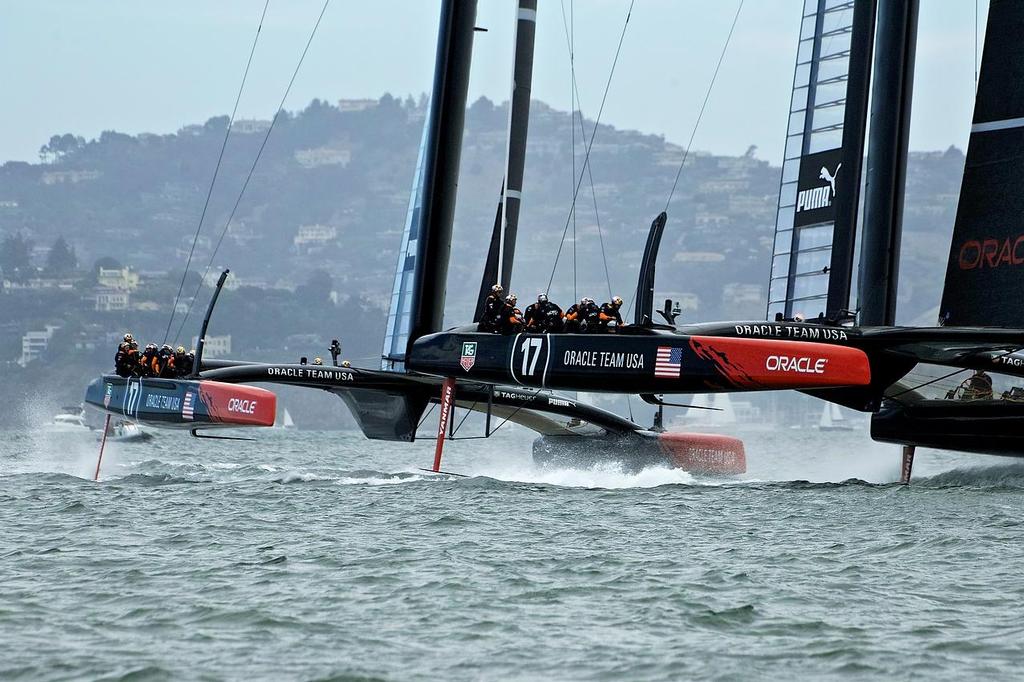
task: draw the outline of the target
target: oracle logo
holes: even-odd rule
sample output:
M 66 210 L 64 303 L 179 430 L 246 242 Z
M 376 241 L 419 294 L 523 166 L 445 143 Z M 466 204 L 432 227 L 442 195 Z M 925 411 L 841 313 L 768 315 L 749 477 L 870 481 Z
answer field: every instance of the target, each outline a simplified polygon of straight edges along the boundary
M 231 398 L 228 402 L 228 411 L 231 412 L 247 414 L 254 414 L 257 406 L 257 401 L 247 399 Z
M 959 252 L 958 259 L 958 267 L 962 270 L 968 270 L 988 268 L 998 268 L 1004 265 L 1019 265 L 1024 264 L 1024 234 L 1013 238 L 1008 238 L 1001 240 L 991 238 L 982 240 L 971 239 L 964 242 Z
M 809 374 L 824 374 L 826 365 L 828 361 L 826 358 L 813 359 L 805 356 L 801 357 L 780 355 L 771 355 L 766 358 L 765 367 L 767 371 L 774 372 L 787 372 Z

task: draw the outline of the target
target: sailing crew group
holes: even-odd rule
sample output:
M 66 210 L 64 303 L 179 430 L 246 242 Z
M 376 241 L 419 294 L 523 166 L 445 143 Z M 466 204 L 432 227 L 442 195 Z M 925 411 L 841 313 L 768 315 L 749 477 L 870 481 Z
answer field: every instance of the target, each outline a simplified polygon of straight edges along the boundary
M 622 298 L 614 295 L 610 301 L 598 306 L 592 298 L 584 297 L 564 312 L 560 307 L 549 299 L 546 293 L 539 293 L 537 301 L 526 308 L 525 315 L 517 306 L 518 300 L 514 292 L 504 296 L 503 286 L 496 284 L 492 288 L 489 296 L 485 300 L 479 326 L 479 331 L 500 334 L 511 334 L 526 331 L 538 333 L 603 333 L 612 331 L 624 325 L 620 312 Z
M 167 378 L 184 377 L 191 374 L 194 363 L 194 351 L 186 352 L 182 345 L 173 350 L 169 344 L 164 344 L 159 348 L 153 343 L 147 344 L 141 353 L 131 333 L 126 333 L 115 355 L 115 372 L 121 377 L 162 377 Z

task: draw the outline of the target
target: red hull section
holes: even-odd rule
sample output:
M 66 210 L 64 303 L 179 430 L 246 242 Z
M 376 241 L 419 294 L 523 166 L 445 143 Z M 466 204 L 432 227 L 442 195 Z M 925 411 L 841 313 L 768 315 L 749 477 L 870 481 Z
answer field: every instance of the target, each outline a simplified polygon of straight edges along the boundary
M 698 357 L 713 364 L 722 377 L 737 388 L 751 390 L 820 388 L 840 386 L 865 386 L 871 383 L 871 370 L 867 355 L 860 349 L 829 344 L 759 339 L 694 336 L 690 338 L 690 347 Z
M 731 475 L 746 473 L 746 462 L 744 445 L 740 439 L 722 435 L 698 433 L 661 433 L 658 437 L 658 443 L 663 453 L 669 458 L 672 465 L 692 473 Z
M 276 394 L 264 389 L 250 386 L 223 383 L 205 380 L 198 383 L 201 399 L 205 405 L 212 421 L 227 425 L 250 426 L 273 426 L 276 418 Z

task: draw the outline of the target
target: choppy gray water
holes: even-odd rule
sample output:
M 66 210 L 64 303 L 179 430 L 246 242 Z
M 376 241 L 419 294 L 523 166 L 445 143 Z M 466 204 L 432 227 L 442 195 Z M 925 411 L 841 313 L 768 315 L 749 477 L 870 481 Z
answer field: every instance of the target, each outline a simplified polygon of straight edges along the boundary
M 751 473 L 738 480 L 709 480 L 662 468 L 627 476 L 612 465 L 586 471 L 534 469 L 526 436 L 451 444 L 445 466 L 470 478 L 432 477 L 416 470 L 431 461 L 431 443 L 393 446 L 339 433 L 261 433 L 257 443 L 226 443 L 162 434 L 151 444 L 109 446 L 100 483 L 88 480 L 98 447 L 89 435 L 0 432 L 0 679 L 712 679 L 865 677 L 1019 678 L 1024 660 L 1024 524 L 1024 462 L 929 453 L 919 455 L 914 486 L 899 487 L 896 448 L 871 444 L 862 433 L 837 443 L 818 434 L 764 433 L 746 437 Z

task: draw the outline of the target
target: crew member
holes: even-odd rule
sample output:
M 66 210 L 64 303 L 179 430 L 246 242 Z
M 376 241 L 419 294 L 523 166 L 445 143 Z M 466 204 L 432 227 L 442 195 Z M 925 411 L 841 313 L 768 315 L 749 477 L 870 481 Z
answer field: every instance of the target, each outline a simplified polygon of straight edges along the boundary
M 157 375 L 161 377 L 172 377 L 175 375 L 174 362 L 174 352 L 172 348 L 169 344 L 163 344 L 158 353 L 159 370 Z
M 518 297 L 514 294 L 510 294 L 505 298 L 505 302 L 500 313 L 500 322 L 499 333 L 506 334 L 513 334 L 522 330 L 524 324 L 523 320 L 522 311 L 516 307 Z
M 603 331 L 608 331 L 610 323 L 614 321 L 617 328 L 623 326 L 623 322 L 620 311 L 623 302 L 620 296 L 613 296 L 610 302 L 606 302 L 600 306 L 598 319 L 599 323 L 599 328 Z
M 537 298 L 537 302 L 532 304 L 526 308 L 524 318 L 527 330 L 543 333 L 556 333 L 561 331 L 563 324 L 563 312 L 557 304 L 550 302 L 546 293 L 540 293 Z
M 159 356 L 156 344 L 149 343 L 145 348 L 139 359 L 140 376 L 150 377 L 159 376 L 160 370 Z
M 600 321 L 600 310 L 593 298 L 587 297 L 583 297 L 579 314 L 581 322 L 581 331 L 588 333 L 598 333 L 602 331 Z
M 323 366 L 323 361 L 321 357 L 315 357 L 313 363 L 313 365 L 319 366 Z
M 125 334 L 121 343 L 115 356 L 115 371 L 119 376 L 128 377 L 132 375 L 138 362 L 138 356 L 137 345 L 134 341 L 132 334 Z
M 178 346 L 173 357 L 174 374 L 178 377 L 187 377 L 192 372 L 192 360 L 186 352 L 184 346 Z
M 491 292 L 486 298 L 484 302 L 483 309 L 478 325 L 478 330 L 482 332 L 492 332 L 496 333 L 500 331 L 500 326 L 501 315 L 505 302 L 503 295 L 503 288 L 500 284 L 496 284 L 491 287 Z
M 579 303 L 575 303 L 566 310 L 564 318 L 564 331 L 571 333 L 581 332 L 583 318 L 580 313 L 586 306 L 586 297 L 582 297 Z
M 962 384 L 963 389 L 961 397 L 962 400 L 991 400 L 993 397 L 993 382 L 991 376 L 987 374 L 984 370 L 978 370 Z

